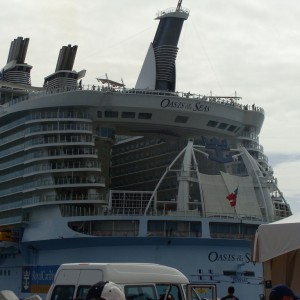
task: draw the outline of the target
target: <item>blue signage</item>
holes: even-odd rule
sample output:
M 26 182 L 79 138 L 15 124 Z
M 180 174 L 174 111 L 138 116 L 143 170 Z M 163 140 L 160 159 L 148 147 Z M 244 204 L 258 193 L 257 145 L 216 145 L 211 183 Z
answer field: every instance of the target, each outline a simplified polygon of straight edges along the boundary
M 59 266 L 60 265 L 52 265 L 48 266 L 27 266 L 22 268 L 22 292 L 25 293 L 47 293 L 47 291 L 52 283 L 54 279 L 55 274 Z

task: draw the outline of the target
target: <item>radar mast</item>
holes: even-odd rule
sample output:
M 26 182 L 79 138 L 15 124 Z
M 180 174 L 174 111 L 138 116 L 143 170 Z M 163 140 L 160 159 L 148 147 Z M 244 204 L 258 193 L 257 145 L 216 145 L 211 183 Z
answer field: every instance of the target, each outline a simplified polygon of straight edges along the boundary
M 182 0 L 179 0 L 176 8 L 176 11 L 181 11 L 181 8 Z

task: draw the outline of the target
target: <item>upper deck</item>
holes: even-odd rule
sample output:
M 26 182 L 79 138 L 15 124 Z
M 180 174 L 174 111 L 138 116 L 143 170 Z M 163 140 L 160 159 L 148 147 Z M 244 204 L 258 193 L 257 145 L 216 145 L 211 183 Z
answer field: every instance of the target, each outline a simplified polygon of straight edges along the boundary
M 251 126 L 256 128 L 258 134 L 264 121 L 264 112 L 262 108 L 252 105 L 243 105 L 238 101 L 242 98 L 236 97 L 208 96 L 197 94 L 178 92 L 170 92 L 154 90 L 145 90 L 118 88 L 91 85 L 69 90 L 64 89 L 52 90 L 32 91 L 28 94 L 12 100 L 0 106 L 0 117 L 5 117 L 13 113 L 23 111 L 57 108 L 57 106 L 75 107 L 82 107 L 89 112 L 93 120 L 113 129 L 119 134 L 140 135 L 150 133 L 155 133 L 159 130 L 165 130 L 165 134 L 180 136 L 188 134 L 192 136 L 206 132 L 217 134 L 221 136 L 238 136 L 245 126 Z

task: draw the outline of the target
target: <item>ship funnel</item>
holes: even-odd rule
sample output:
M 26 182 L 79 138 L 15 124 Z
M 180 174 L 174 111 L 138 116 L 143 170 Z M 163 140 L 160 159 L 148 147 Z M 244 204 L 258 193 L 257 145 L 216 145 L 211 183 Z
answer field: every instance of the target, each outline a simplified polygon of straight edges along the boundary
M 63 46 L 60 51 L 56 67 L 56 72 L 62 70 L 67 70 L 72 71 L 75 59 L 78 46 L 76 45 L 72 47 L 73 46 L 69 45 L 67 46 Z
M 0 80 L 9 82 L 19 84 L 31 85 L 31 78 L 30 73 L 32 68 L 33 67 L 25 63 L 25 60 L 29 42 L 29 38 L 18 37 L 11 42 L 9 53 L 6 66 L 2 68 L 2 72 L 0 72 Z
M 153 41 L 150 45 L 145 60 L 135 87 L 137 89 L 143 89 L 175 91 L 176 83 L 176 70 L 175 63 L 178 50 L 177 46 L 182 29 L 183 23 L 189 16 L 189 11 L 181 7 L 181 0 L 179 0 L 177 7 L 157 13 L 156 19 L 160 21 Z
M 60 50 L 55 71 L 54 73 L 46 77 L 45 78 L 43 87 L 49 90 L 74 90 L 80 87 L 81 83 L 78 85 L 77 81 L 85 76 L 86 71 L 84 70 L 77 72 L 73 70 L 73 67 L 77 51 L 78 45 L 73 46 L 69 45 L 67 46 L 63 46 Z
M 29 38 L 27 38 L 23 39 L 22 37 L 18 37 L 18 38 L 13 40 L 11 43 L 10 49 L 7 61 L 7 64 L 14 60 L 19 64 L 24 64 L 28 46 L 29 42 Z

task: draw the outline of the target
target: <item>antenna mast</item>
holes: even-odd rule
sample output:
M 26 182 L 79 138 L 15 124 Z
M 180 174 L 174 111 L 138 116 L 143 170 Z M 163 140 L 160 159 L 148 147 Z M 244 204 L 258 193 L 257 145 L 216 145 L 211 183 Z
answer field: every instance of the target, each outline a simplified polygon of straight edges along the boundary
M 179 0 L 177 6 L 176 11 L 180 11 L 181 9 L 182 0 Z

